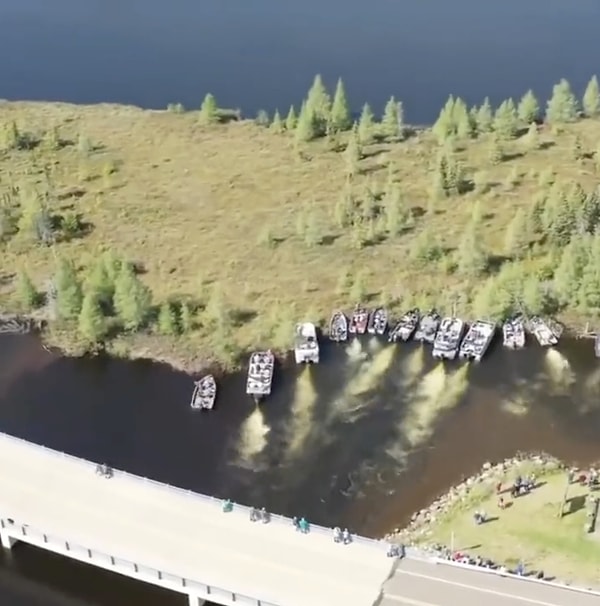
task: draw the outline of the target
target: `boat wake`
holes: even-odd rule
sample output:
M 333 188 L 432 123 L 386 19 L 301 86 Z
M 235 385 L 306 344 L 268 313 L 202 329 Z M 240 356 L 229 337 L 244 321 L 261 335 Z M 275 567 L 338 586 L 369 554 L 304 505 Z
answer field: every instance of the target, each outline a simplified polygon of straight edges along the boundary
M 256 470 L 261 467 L 258 459 L 265 449 L 268 443 L 268 435 L 271 429 L 265 420 L 263 411 L 258 405 L 246 419 L 241 426 L 236 451 L 236 464 L 243 468 Z
M 576 378 L 574 373 L 567 358 L 556 349 L 548 349 L 545 358 L 545 364 L 552 389 L 552 395 L 568 395 L 571 387 L 575 382 Z

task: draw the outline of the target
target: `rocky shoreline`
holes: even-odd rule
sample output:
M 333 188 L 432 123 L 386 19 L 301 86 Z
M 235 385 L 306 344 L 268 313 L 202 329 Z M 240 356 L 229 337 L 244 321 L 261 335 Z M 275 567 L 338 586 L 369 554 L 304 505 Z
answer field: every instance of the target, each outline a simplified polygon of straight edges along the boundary
M 429 529 L 434 523 L 455 507 L 467 501 L 474 489 L 483 485 L 491 489 L 507 475 L 526 464 L 530 465 L 532 469 L 539 477 L 557 470 L 566 469 L 566 465 L 554 457 L 545 453 L 525 454 L 520 453 L 515 456 L 495 464 L 488 462 L 483 465 L 480 471 L 464 480 L 436 499 L 431 505 L 414 513 L 408 526 L 402 529 L 398 528 L 387 535 L 384 539 L 395 542 L 401 542 L 407 546 L 420 546 L 427 545 L 427 538 L 431 533 Z

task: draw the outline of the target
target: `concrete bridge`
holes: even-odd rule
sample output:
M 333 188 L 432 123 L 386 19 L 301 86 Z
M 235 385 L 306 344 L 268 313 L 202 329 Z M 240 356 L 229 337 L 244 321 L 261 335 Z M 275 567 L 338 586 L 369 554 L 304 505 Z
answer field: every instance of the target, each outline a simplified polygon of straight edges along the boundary
M 465 566 L 452 566 L 411 553 L 402 560 L 387 557 L 388 544 L 355 535 L 350 545 L 335 544 L 330 529 L 312 525 L 307 535 L 297 532 L 289 518 L 272 515 L 269 524 L 249 521 L 250 509 L 236 503 L 230 513 L 223 512 L 222 501 L 116 470 L 109 480 L 96 474 L 96 464 L 0 433 L 0 538 L 4 548 L 11 548 L 19 541 L 187 595 L 191 606 L 200 606 L 206 599 L 227 606 L 418 606 L 514 606 L 600 606 L 600 594 L 512 576 L 501 576 Z

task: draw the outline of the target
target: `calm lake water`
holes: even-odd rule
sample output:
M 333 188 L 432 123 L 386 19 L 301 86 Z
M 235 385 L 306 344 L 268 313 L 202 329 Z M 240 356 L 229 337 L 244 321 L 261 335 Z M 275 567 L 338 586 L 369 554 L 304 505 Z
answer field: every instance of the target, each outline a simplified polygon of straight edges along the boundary
M 497 345 L 480 365 L 434 362 L 429 349 L 413 344 L 390 345 L 371 337 L 342 346 L 324 345 L 322 364 L 308 369 L 285 364 L 277 369 L 273 395 L 258 409 L 244 396 L 244 372 L 221 378 L 216 410 L 206 414 L 189 409 L 191 378 L 159 364 L 101 359 L 68 360 L 44 351 L 33 337 L 0 337 L 0 429 L 35 442 L 162 481 L 292 515 L 302 515 L 317 523 L 346 526 L 366 534 L 379 535 L 407 521 L 412 513 L 486 462 L 513 455 L 518 450 L 542 450 L 581 465 L 600 459 L 600 364 L 594 356 L 592 340 L 564 341 L 558 350 L 543 350 L 532 343 L 522 352 L 509 352 Z M 86 567 L 21 545 L 0 561 L 0 599 L 16 605 L 78 606 L 182 605 L 181 597 Z
M 0 95 L 13 99 L 36 99 L 87 102 L 114 101 L 161 109 L 174 100 L 196 108 L 206 92 L 213 92 L 223 106 L 240 107 L 251 116 L 260 108 L 286 110 L 291 103 L 298 103 L 318 71 L 330 82 L 343 76 L 355 107 L 368 100 L 378 111 L 391 93 L 404 101 L 408 121 L 415 123 L 431 122 L 450 93 L 461 95 L 473 104 L 488 95 L 496 101 L 533 89 L 546 99 L 553 83 L 566 76 L 578 92 L 597 69 L 597 25 L 600 21 L 600 3 L 596 0 L 544 0 L 504 0 L 492 3 L 475 0 L 370 0 L 305 0 L 296 3 L 271 0 L 228 0 L 224 2 L 189 0 L 1 0 L 0 5 Z

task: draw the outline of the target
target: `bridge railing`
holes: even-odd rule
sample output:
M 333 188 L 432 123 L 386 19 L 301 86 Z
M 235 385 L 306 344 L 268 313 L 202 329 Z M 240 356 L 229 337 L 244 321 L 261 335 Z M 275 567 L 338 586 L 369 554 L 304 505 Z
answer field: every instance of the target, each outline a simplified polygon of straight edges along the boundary
M 120 470 L 112 468 L 114 475 L 130 479 L 130 480 L 149 484 L 158 489 L 181 495 L 215 507 L 222 508 L 223 500 L 219 498 L 185 489 Z M 45 455 L 68 460 L 81 466 L 89 467 L 92 473 L 98 463 L 78 457 L 4 433 L 0 432 L 0 438 L 32 448 L 42 451 Z M 387 541 L 352 534 L 352 542 L 381 551 L 387 552 L 389 545 Z M 237 503 L 234 503 L 232 511 L 223 515 L 243 515 L 247 520 L 250 516 L 252 507 Z M 292 528 L 292 518 L 270 512 L 270 524 L 284 525 Z M 310 523 L 310 534 L 332 536 L 332 529 Z
M 190 595 L 194 595 L 219 602 L 220 598 L 237 604 L 251 606 L 279 606 L 276 602 L 258 597 L 254 597 L 235 591 L 225 589 L 214 584 L 203 583 L 161 570 L 140 564 L 130 560 L 112 555 L 96 549 L 91 549 L 85 546 L 69 540 L 49 534 L 25 524 L 21 524 L 13 520 L 0 519 L 0 526 L 7 535 L 17 540 L 21 540 L 65 555 L 74 559 L 92 564 L 122 574 L 162 586 Z M 255 595 L 267 595 L 262 590 L 257 589 Z

